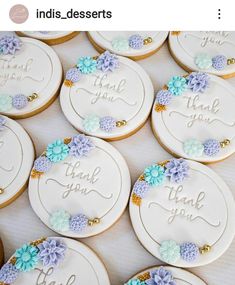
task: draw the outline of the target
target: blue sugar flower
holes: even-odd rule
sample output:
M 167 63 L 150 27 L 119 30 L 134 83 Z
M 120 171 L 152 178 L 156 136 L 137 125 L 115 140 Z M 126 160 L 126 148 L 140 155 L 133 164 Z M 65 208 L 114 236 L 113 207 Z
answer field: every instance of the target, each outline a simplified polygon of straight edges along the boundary
M 186 90 L 187 82 L 185 78 L 180 76 L 173 76 L 170 80 L 167 85 L 168 86 L 168 90 L 175 96 L 179 96 L 180 95 Z
M 10 95 L 2 94 L 0 96 L 0 112 L 7 112 L 7 111 L 11 110 L 12 106 L 12 97 Z
M 84 118 L 83 123 L 83 125 L 85 132 L 91 133 L 97 131 L 100 127 L 100 118 L 98 116 L 94 115 L 88 115 L 88 116 Z
M 15 267 L 20 271 L 27 272 L 35 268 L 38 262 L 38 251 L 37 247 L 25 244 L 21 248 L 16 250 L 15 254 L 16 260 Z
M 111 45 L 112 43 L 112 46 L 115 50 L 120 52 L 121 51 L 127 51 L 129 48 L 129 41 L 127 39 L 119 37 L 120 38 L 117 38 L 113 39 Z
M 175 263 L 180 257 L 180 247 L 175 241 L 171 240 L 167 240 L 162 242 L 159 250 L 162 260 L 166 262 L 167 263 Z
M 148 167 L 144 170 L 144 176 L 145 180 L 149 185 L 153 186 L 157 186 L 162 184 L 164 180 L 165 176 L 164 169 L 162 166 L 158 165 L 152 165 Z
M 193 157 L 198 157 L 202 156 L 204 149 L 204 148 L 203 144 L 199 141 L 195 139 L 188 139 L 183 143 L 183 147 L 184 151 L 188 156 Z
M 95 61 L 92 57 L 85 56 L 87 57 L 83 57 L 79 58 L 77 65 L 78 68 L 80 69 L 81 73 L 86 74 L 92 73 L 96 71 L 97 65 L 96 59 Z
M 195 57 L 194 61 L 196 65 L 198 68 L 203 70 L 204 69 L 209 69 L 212 65 L 212 61 L 211 57 L 208 54 L 202 53 L 200 54 L 199 54 Z
M 50 223 L 52 227 L 55 231 L 62 232 L 67 231 L 69 230 L 69 226 L 70 214 L 68 213 L 64 210 L 59 210 L 54 212 L 53 212 L 50 217 Z
M 47 146 L 46 155 L 50 160 L 50 161 L 54 162 L 58 162 L 65 159 L 68 155 L 69 153 L 69 149 L 68 145 L 64 144 L 65 143 L 61 140 L 57 140 Z
M 145 281 L 141 281 L 138 279 L 134 279 L 130 280 L 126 283 L 123 285 L 146 285 Z

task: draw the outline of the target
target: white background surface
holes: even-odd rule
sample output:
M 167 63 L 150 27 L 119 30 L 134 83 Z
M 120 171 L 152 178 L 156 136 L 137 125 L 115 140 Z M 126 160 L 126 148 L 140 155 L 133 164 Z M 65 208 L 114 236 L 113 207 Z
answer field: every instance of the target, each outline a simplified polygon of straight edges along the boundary
M 138 271 L 150 266 L 160 264 L 161 262 L 149 254 L 141 245 L 138 241 L 132 229 L 127 210 L 120 220 L 110 229 L 104 233 L 95 237 L 82 240 L 85 243 L 90 246 L 95 250 L 106 265 L 111 281 L 111 285 L 117 285 L 121 284 Z M 19 247 L 24 243 L 38 238 L 42 236 L 54 235 L 54 233 L 41 223 L 39 219 L 33 212 L 29 203 L 27 190 L 23 195 L 9 206 L 0 210 L 0 235 L 4 243 L 6 259 Z M 167 159 L 171 156 L 161 148 L 153 135 L 148 121 L 142 129 L 136 134 L 126 139 L 112 143 L 122 154 L 125 158 L 129 166 L 133 183 L 146 166 L 158 161 Z M 40 114 L 28 119 L 20 120 L 19 121 L 29 133 L 34 142 L 38 156 L 43 151 L 47 144 L 51 142 L 55 139 L 73 135 L 77 132 L 66 120 L 61 111 L 58 98 L 49 108 Z M 235 263 L 235 240 L 227 252 L 220 258 L 212 264 L 202 267 L 192 269 L 191 271 L 199 276 L 203 279 L 210 285 L 234 285 L 235 275 L 234 267 Z M 175 75 L 186 74 L 174 61 L 170 55 L 166 43 L 163 48 L 156 54 L 144 60 L 138 61 L 148 73 L 152 79 L 155 91 L 161 88 L 168 80 L 170 76 Z M 96 55 L 97 53 L 93 48 L 87 39 L 85 33 L 82 33 L 75 38 L 63 44 L 54 47 L 62 62 L 65 70 L 72 66 L 76 63 L 78 57 L 84 55 Z M 234 175 L 235 155 L 224 161 L 210 166 L 222 177 L 231 189 L 235 197 L 235 182 Z M 235 79 L 230 79 L 229 81 L 235 86 Z

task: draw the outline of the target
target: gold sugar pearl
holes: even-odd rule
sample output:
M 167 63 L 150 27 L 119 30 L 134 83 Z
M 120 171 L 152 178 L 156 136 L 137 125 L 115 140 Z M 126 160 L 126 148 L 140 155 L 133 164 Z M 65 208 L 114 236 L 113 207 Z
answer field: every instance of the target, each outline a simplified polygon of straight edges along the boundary
M 231 58 L 227 60 L 227 63 L 228 65 L 235 64 L 235 58 Z
M 96 225 L 94 224 L 99 224 L 100 222 L 100 218 L 95 218 L 92 220 L 88 220 L 88 225 L 91 226 Z
M 144 39 L 143 44 L 144 42 L 144 46 L 145 45 L 149 44 L 153 42 L 153 39 L 151 37 L 147 37 L 149 38 Z
M 127 123 L 127 121 L 125 120 L 121 120 L 123 121 L 117 121 L 116 123 L 116 127 L 121 127 L 126 125 Z
M 143 45 L 147 45 L 148 43 L 148 39 L 144 39 L 143 43 L 145 44 Z
M 150 279 L 150 273 L 148 272 L 144 273 L 143 274 L 138 276 L 137 278 L 142 282 L 147 280 Z
M 202 246 L 204 247 L 199 248 L 200 253 L 203 254 L 207 253 L 211 250 L 211 246 L 206 244 L 207 245 Z
M 94 223 L 93 220 L 89 220 L 88 223 L 89 226 L 93 226 Z
M 37 93 L 33 93 L 32 95 L 28 96 L 28 101 L 31 102 L 33 101 L 39 97 Z
M 224 148 L 230 144 L 232 142 L 228 139 L 226 139 L 220 142 L 221 149 L 222 148 Z
M 4 194 L 4 189 L 2 188 L 0 188 L 0 195 L 3 194 Z
M 100 219 L 98 218 L 94 218 L 93 222 L 96 224 L 99 224 L 100 223 Z

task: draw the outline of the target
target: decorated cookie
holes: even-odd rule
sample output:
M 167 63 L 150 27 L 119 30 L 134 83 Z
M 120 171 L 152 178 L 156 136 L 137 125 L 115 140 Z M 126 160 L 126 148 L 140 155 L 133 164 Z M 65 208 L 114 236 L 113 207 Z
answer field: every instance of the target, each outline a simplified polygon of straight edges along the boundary
M 92 138 L 81 134 L 78 134 L 71 138 L 67 138 L 63 140 L 57 140 L 48 145 L 44 153 L 35 161 L 31 176 L 29 187 L 29 195 L 31 204 L 35 212 L 46 225 L 55 231 L 66 236 L 81 238 L 95 235 L 104 231 L 114 224 L 120 217 L 125 209 L 128 202 L 130 189 L 130 174 L 126 162 L 116 149 L 106 142 L 96 138 Z
M 20 38 L 13 35 L 4 34 L 0 39 L 0 113 L 7 115 L 13 118 L 23 118 L 31 116 L 43 110 L 51 104 L 57 94 L 62 78 L 62 69 L 60 61 L 53 49 L 40 41 L 28 38 Z
M 141 272 L 137 274 L 133 277 L 126 283 L 123 285 L 206 285 L 206 283 L 198 277 L 191 273 L 187 271 L 180 268 L 178 268 L 167 266 L 155 266 L 157 267 L 152 267 Z
M 63 31 L 23 31 L 21 32 L 17 32 L 18 35 L 24 36 L 37 39 L 42 41 L 50 45 L 54 45 L 63 43 L 71 39 L 76 36 L 79 32 Z
M 53 284 L 70 285 L 74 284 L 85 285 L 89 284 L 98 285 L 110 285 L 109 278 L 103 264 L 92 250 L 80 242 L 66 238 L 47 237 L 25 244 L 20 248 L 17 249 L 13 255 L 4 266 L 0 269 L 0 285 L 17 285 L 34 284 L 38 285 L 47 284 Z
M 27 185 L 27 183 L 33 163 L 34 157 L 34 149 L 33 144 L 29 136 L 23 128 L 16 122 L 4 116 L 0 116 L 0 208 L 4 207 L 13 201 L 23 192 Z
M 222 77 L 227 78 L 231 77 L 235 75 L 235 32 L 217 31 L 186 31 L 184 32 L 171 32 L 169 36 L 169 44 L 171 52 L 173 56 L 176 60 L 185 70 L 190 71 L 199 71 L 208 72 Z
M 163 44 L 167 38 L 169 32 L 151 31 L 134 31 L 130 32 L 126 31 L 102 31 L 98 32 L 94 31 L 92 32 L 88 32 L 88 37 L 98 52 L 104 52 L 106 49 L 116 54 L 129 57 L 136 60 L 148 57 L 149 56 L 158 51 Z
M 216 76 L 200 72 L 193 72 L 184 76 L 173 76 L 163 88 L 163 89 L 157 92 L 155 101 L 152 112 L 152 125 L 154 133 L 161 144 L 170 152 L 180 157 L 183 157 L 199 161 L 209 163 L 222 160 L 234 153 L 235 149 L 235 118 L 234 114 L 235 98 L 235 89 L 228 83 L 224 80 Z
M 1 238 L 0 239 L 0 269 L 3 264 L 4 260 L 4 250 Z
M 138 238 L 145 248 L 156 257 L 161 260 L 172 265 L 180 267 L 190 267 L 201 266 L 212 262 L 221 256 L 228 248 L 233 239 L 235 231 L 235 206 L 233 197 L 228 187 L 218 175 L 209 168 L 200 163 L 188 160 L 172 158 L 174 159 L 154 164 L 146 168 L 134 185 L 130 201 L 130 215 L 133 226 Z
M 144 124 L 147 119 L 152 106 L 153 98 L 153 87 L 150 78 L 146 73 L 138 64 L 133 61 L 123 57 L 117 56 L 107 51 L 97 57 L 80 57 L 77 62 L 76 66 L 67 71 L 65 80 L 61 90 L 60 96 L 61 106 L 65 115 L 72 125 L 79 130 L 90 135 L 99 137 L 111 140 L 124 138 L 134 133 Z

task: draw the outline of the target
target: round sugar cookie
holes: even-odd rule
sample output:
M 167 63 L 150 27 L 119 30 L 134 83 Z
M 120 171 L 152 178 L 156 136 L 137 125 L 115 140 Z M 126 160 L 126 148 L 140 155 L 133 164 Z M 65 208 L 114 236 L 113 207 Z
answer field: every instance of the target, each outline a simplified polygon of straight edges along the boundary
M 235 231 L 235 222 L 234 218 L 235 210 L 235 206 L 233 197 L 228 187 L 220 177 L 216 173 L 206 166 L 197 162 L 183 159 L 175 159 L 152 165 L 146 168 L 134 185 L 130 201 L 130 215 L 133 227 L 139 240 L 150 253 L 159 259 L 169 264 L 180 267 L 193 267 L 206 265 L 214 261 L 222 255 L 229 247 L 234 237 Z
M 125 285 L 131 285 L 138 284 L 142 285 L 151 284 L 155 284 L 154 280 L 158 280 L 159 284 L 164 284 L 166 280 L 170 280 L 165 284 L 176 285 L 206 285 L 206 283 L 201 279 L 192 273 L 182 269 L 169 266 L 156 266 L 144 270 L 138 273 L 130 279 L 128 281 Z
M 220 76 L 224 78 L 229 78 L 235 76 L 235 32 L 229 31 L 183 31 L 181 32 L 171 32 L 169 36 L 169 44 L 170 50 L 172 54 L 175 59 L 185 70 L 190 71 L 202 71 L 214 74 Z
M 12 257 L 8 261 L 0 270 L 0 283 L 7 284 L 21 285 L 30 284 L 53 284 L 70 285 L 74 284 L 85 285 L 90 283 L 94 285 L 110 285 L 108 274 L 103 264 L 96 254 L 89 248 L 85 245 L 77 241 L 67 238 L 47 237 L 25 244 L 20 248 L 16 250 Z
M 210 163 L 222 160 L 233 154 L 235 150 L 235 117 L 234 113 L 235 99 L 235 89 L 226 81 L 216 76 L 200 72 L 193 72 L 183 77 L 181 76 L 173 76 L 165 86 L 156 94 L 156 98 L 152 112 L 152 127 L 155 135 L 164 148 L 176 156 L 183 157 L 206 163 Z
M 88 37 L 91 42 L 98 52 L 104 52 L 106 49 L 114 53 L 122 56 L 126 56 L 132 59 L 137 60 L 145 58 L 153 54 L 159 50 L 164 43 L 168 36 L 168 32 L 164 31 L 103 31 L 92 31 L 88 33 Z
M 73 38 L 80 33 L 77 31 L 20 31 L 22 32 L 17 32 L 18 35 L 37 39 L 42 41 L 50 45 L 55 45 L 63 43 Z
M 32 142 L 29 136 L 23 128 L 16 122 L 4 116 L 0 116 L 0 208 L 4 207 L 12 202 L 23 192 L 27 185 L 27 183 L 33 163 L 34 159 L 34 147 Z
M 0 50 L 3 50 L 0 54 L 0 113 L 15 118 L 24 118 L 32 116 L 40 112 L 49 106 L 53 101 L 57 95 L 62 79 L 62 67 L 59 58 L 52 48 L 40 41 L 33 39 L 21 37 L 21 38 L 11 35 L 5 35 L 0 38 Z
M 1 238 L 0 239 L 0 269 L 3 264 L 4 260 L 4 251 L 3 244 Z
M 113 225 L 120 217 L 124 211 L 129 200 L 130 186 L 130 176 L 127 164 L 119 152 L 112 146 L 108 143 L 102 140 L 79 134 L 71 138 L 67 138 L 63 140 L 57 140 L 47 146 L 46 150 L 43 155 L 36 160 L 31 175 L 29 186 L 29 196 L 32 207 L 43 223 L 44 223 L 53 230 L 65 236 L 77 238 L 82 238 L 96 235 L 104 231 Z
M 138 64 L 131 60 L 124 57 L 117 56 L 107 51 L 96 58 L 88 57 L 83 57 L 79 58 L 76 66 L 67 71 L 65 80 L 60 92 L 60 100 L 62 109 L 66 117 L 75 128 L 84 133 L 109 140 L 114 140 L 124 138 L 136 132 L 146 121 L 151 110 L 154 92 L 152 83 L 148 75 Z

